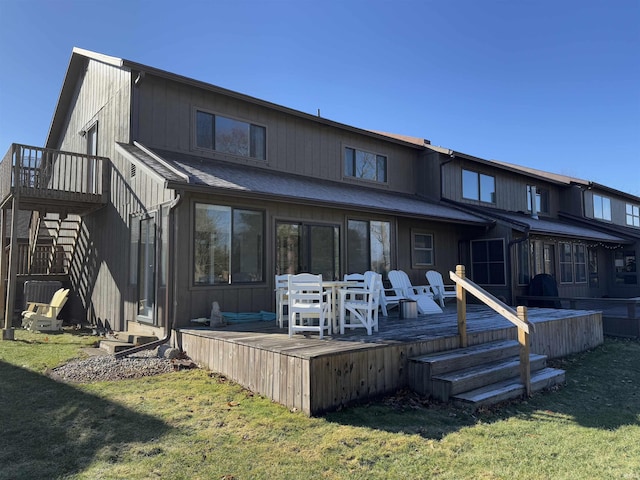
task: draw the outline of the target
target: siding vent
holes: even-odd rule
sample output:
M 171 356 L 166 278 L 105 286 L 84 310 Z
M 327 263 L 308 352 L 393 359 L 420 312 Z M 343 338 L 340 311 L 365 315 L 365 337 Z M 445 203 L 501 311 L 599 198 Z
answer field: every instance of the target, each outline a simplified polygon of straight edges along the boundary
M 132 178 L 136 176 L 137 169 L 136 166 L 137 165 L 131 164 L 130 171 L 130 177 Z

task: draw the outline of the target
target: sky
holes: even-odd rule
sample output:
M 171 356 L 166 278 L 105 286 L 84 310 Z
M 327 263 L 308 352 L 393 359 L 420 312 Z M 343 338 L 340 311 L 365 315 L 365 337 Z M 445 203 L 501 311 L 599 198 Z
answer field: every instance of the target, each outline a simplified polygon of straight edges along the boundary
M 73 46 L 148 65 L 308 113 L 357 127 L 430 139 L 431 143 L 481 158 L 498 160 L 593 181 L 640 197 L 640 0 L 233 0 L 169 1 L 161 0 L 0 0 L 0 151 L 4 154 L 13 143 L 44 146 Z

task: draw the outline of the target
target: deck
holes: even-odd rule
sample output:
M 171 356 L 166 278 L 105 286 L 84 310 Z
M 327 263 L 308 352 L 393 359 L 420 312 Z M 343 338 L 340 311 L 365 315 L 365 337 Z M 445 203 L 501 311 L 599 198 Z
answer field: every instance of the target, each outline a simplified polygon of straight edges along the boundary
M 260 322 L 228 325 L 216 328 L 205 327 L 181 328 L 178 333 L 179 344 L 195 362 L 211 370 L 222 374 L 251 390 L 289 407 L 314 415 L 351 403 L 393 392 L 408 385 L 408 359 L 415 356 L 459 348 L 455 304 L 449 304 L 442 314 L 423 316 L 413 319 L 401 319 L 396 316 L 380 317 L 379 331 L 370 336 L 360 329 L 320 340 L 316 335 L 296 335 L 290 339 L 286 329 L 280 329 L 275 322 Z M 530 308 L 529 320 L 535 324 L 535 331 L 531 336 L 531 352 L 555 358 L 593 348 L 603 342 L 602 317 L 599 311 Z M 472 345 L 506 339 L 517 339 L 517 328 L 485 306 L 467 305 L 467 344 Z

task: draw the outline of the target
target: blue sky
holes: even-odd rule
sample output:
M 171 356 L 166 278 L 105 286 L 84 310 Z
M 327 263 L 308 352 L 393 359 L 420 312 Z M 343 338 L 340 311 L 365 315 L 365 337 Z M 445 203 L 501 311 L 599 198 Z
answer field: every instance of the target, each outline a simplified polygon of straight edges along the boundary
M 354 0 L 232 0 L 182 1 L 0 0 L 0 150 L 4 153 L 12 142 L 43 146 L 72 50 L 76 46 L 156 67 L 306 112 L 358 127 L 428 138 L 432 143 L 486 159 L 495 159 L 590 180 L 640 196 L 640 0 L 502 0 Z

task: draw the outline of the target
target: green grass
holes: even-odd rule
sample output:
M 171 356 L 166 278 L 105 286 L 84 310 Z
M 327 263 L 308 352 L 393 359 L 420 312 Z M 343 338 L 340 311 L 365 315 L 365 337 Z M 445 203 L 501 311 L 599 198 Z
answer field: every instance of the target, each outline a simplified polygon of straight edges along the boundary
M 567 370 L 567 385 L 555 391 L 536 395 L 527 401 L 474 412 L 431 403 L 408 392 L 330 414 L 322 418 L 308 418 L 250 392 L 224 378 L 199 369 L 134 380 L 77 385 L 57 383 L 43 374 L 46 370 L 81 354 L 80 347 L 92 344 L 96 338 L 72 334 L 48 335 L 17 331 L 15 342 L 0 342 L 0 479 L 72 478 L 183 479 L 398 479 L 601 479 L 640 479 L 640 342 L 609 339 L 598 349 L 557 362 L 559 367 Z

